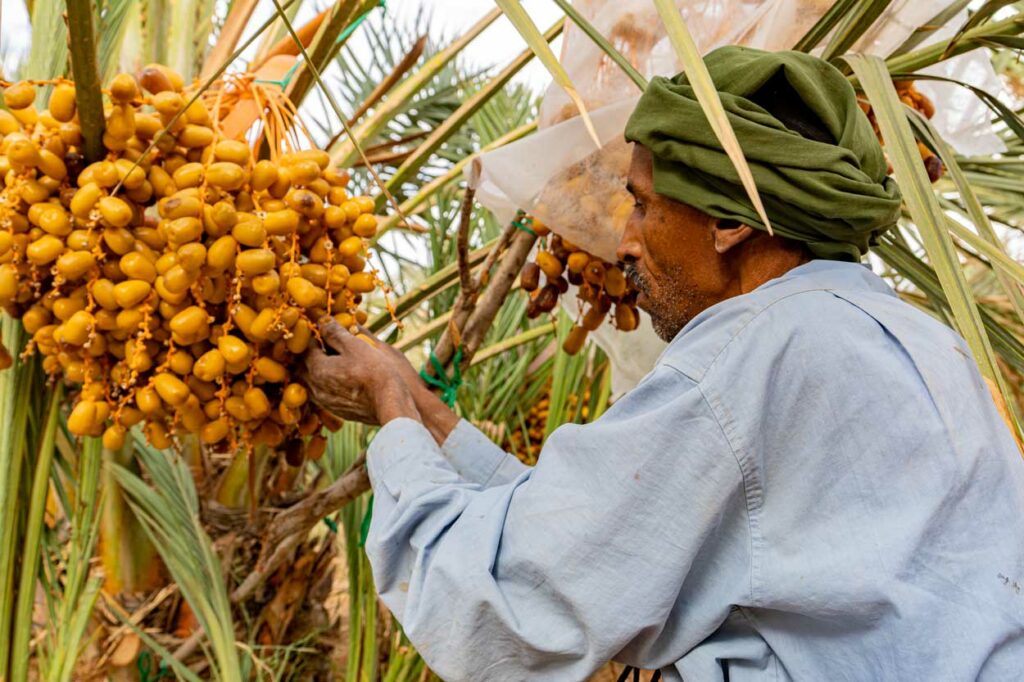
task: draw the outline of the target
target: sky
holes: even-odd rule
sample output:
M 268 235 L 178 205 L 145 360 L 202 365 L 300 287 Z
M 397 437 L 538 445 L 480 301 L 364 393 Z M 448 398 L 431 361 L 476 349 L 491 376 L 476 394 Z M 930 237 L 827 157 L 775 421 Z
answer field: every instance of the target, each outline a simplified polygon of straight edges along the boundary
M 25 6 L 23 0 L 0 0 L 0 55 L 6 58 L 3 63 L 5 74 L 10 65 L 10 60 L 14 54 L 27 53 L 29 48 L 28 19 Z
M 419 11 L 426 10 L 432 14 L 431 30 L 436 37 L 456 35 L 473 24 L 494 6 L 489 0 L 390 0 L 385 11 L 399 23 L 411 22 Z M 506 63 L 525 48 L 525 44 L 508 21 L 502 17 L 479 38 L 471 43 L 464 52 L 465 58 L 471 63 L 482 67 Z M 24 0 L 1 0 L 3 9 L 0 15 L 0 54 L 28 52 L 30 35 Z M 548 28 L 562 14 L 552 0 L 523 0 L 523 4 L 541 30 Z M 518 81 L 527 83 L 539 90 L 544 88 L 550 79 L 543 67 L 534 60 L 518 77 Z M 273 10 L 273 4 L 264 0 L 250 24 L 255 25 L 264 20 Z M 323 0 L 317 0 L 316 5 L 322 7 L 327 5 Z

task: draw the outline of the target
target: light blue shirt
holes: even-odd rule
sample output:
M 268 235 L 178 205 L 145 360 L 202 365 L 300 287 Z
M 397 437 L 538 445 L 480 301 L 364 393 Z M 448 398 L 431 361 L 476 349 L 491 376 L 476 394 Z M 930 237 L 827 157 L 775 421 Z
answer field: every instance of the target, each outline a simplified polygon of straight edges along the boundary
M 644 380 L 591 425 L 564 425 L 550 436 L 535 467 L 526 468 L 463 421 L 440 449 L 417 421 L 396 419 L 378 432 L 367 459 L 376 495 L 367 549 L 379 591 L 431 668 L 448 681 L 583 680 L 609 659 L 662 670 L 667 680 L 955 681 L 1024 679 L 1024 463 L 962 339 L 948 328 L 898 299 L 882 280 L 860 265 L 815 260 L 753 291 L 708 308 L 679 333 Z

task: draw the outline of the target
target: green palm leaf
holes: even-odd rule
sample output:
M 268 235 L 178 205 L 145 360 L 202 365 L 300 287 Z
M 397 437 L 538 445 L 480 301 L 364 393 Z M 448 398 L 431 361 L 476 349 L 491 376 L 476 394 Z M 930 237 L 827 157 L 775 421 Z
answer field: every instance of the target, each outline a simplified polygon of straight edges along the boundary
M 209 641 L 218 679 L 228 682 L 241 682 L 245 678 L 235 639 L 234 624 L 223 570 L 216 552 L 200 521 L 199 501 L 191 473 L 182 459 L 153 449 L 140 437 L 135 437 L 135 445 L 138 457 L 152 482 L 152 486 L 123 466 L 112 465 L 116 479 L 126 493 L 130 505 L 195 615 Z
M 1000 386 L 1008 404 L 1014 403 L 998 370 L 993 350 L 969 285 L 966 280 L 946 225 L 946 218 L 922 164 L 914 137 L 884 61 L 880 58 L 862 55 L 847 55 L 843 58 L 852 68 L 872 105 L 908 209 L 947 298 L 956 324 L 971 350 L 983 376 Z

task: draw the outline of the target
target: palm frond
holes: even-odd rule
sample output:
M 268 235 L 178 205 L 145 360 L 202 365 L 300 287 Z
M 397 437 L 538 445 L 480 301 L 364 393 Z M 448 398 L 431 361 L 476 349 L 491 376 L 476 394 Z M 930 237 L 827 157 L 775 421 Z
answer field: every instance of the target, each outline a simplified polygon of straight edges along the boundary
M 983 375 L 992 382 L 1002 382 L 990 341 L 986 333 L 972 293 L 963 273 L 946 225 L 946 220 L 920 159 L 916 142 L 884 62 L 881 58 L 848 54 L 846 59 L 858 77 L 872 105 L 907 206 L 947 297 L 959 330 L 966 340 Z M 1007 395 L 1007 402 L 1013 402 L 1012 395 Z
M 127 496 L 131 507 L 158 551 L 209 640 L 219 679 L 229 682 L 240 682 L 244 679 L 242 663 L 236 646 L 234 626 L 230 603 L 219 558 L 199 519 L 199 502 L 192 476 L 186 464 L 180 459 L 155 450 L 136 434 L 136 451 L 146 473 L 152 482 L 152 486 L 126 468 L 114 465 L 114 474 Z
M 32 33 L 32 43 L 28 59 L 21 69 L 23 77 L 39 79 L 49 79 L 63 75 L 67 67 L 68 52 L 67 43 L 63 40 L 56 40 L 52 37 L 64 35 L 66 31 L 63 18 L 64 3 L 59 0 L 36 0 L 32 5 L 31 13 Z
M 36 439 L 39 447 L 35 454 L 27 517 L 25 523 L 25 532 L 19 567 L 20 573 L 14 622 L 14 635 L 11 658 L 11 679 L 17 680 L 28 679 L 31 649 L 30 641 L 41 550 L 42 544 L 43 521 L 54 453 L 59 414 L 63 392 L 59 388 L 51 392 L 40 434 Z
M 120 64 L 120 59 L 123 49 L 123 43 L 129 24 L 130 16 L 137 8 L 137 0 L 107 0 L 103 5 L 103 10 L 99 18 L 99 51 L 98 62 L 100 77 L 104 83 L 108 82 L 117 74 Z

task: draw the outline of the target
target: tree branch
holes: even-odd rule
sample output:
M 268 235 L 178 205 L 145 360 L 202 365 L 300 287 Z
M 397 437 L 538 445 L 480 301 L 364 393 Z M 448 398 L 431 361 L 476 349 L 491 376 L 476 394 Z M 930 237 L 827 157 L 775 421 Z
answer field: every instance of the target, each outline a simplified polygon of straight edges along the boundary
M 483 340 L 510 291 L 529 255 L 537 238 L 535 235 L 516 230 L 508 249 L 479 300 L 462 333 L 462 342 L 463 348 L 462 365 L 467 367 Z M 481 270 L 481 277 L 486 277 L 486 270 Z
M 252 595 L 255 589 L 284 562 L 312 528 L 325 517 L 343 507 L 370 488 L 369 479 L 364 459 L 361 455 L 348 471 L 327 488 L 312 494 L 293 506 L 282 511 L 274 517 L 262 539 L 262 550 L 256 568 L 232 593 L 231 600 L 237 604 Z
M 467 298 L 474 299 L 478 289 L 477 283 L 473 281 L 468 255 L 469 249 L 468 245 L 473 202 L 476 191 L 470 186 L 465 191 L 461 211 L 460 221 L 457 233 L 456 246 L 456 251 L 460 282 L 463 293 Z
M 489 301 L 501 289 L 491 292 L 490 271 L 495 265 L 499 257 L 503 257 L 501 263 L 493 279 L 503 279 L 507 277 L 500 272 L 514 270 L 512 282 L 525 262 L 525 256 L 517 263 L 518 257 L 504 258 L 507 250 L 510 255 L 518 234 L 529 239 L 529 246 L 526 250 L 527 255 L 536 237 L 517 230 L 513 225 L 509 225 L 487 257 L 472 288 L 474 292 L 487 285 L 484 295 Z M 464 337 L 470 323 L 470 319 L 478 305 L 475 294 L 469 297 L 463 289 L 452 308 L 452 317 L 447 330 L 442 335 L 435 346 L 434 353 L 443 366 L 447 366 L 454 355 L 458 345 L 465 342 L 463 338 L 454 339 L 451 334 L 452 326 L 459 331 L 459 336 Z M 463 364 L 467 364 L 471 356 L 463 345 Z M 499 308 L 508 292 L 507 287 L 500 294 Z M 484 331 L 489 327 L 496 313 L 495 309 L 486 324 Z M 433 374 L 433 367 L 428 364 L 426 371 Z

